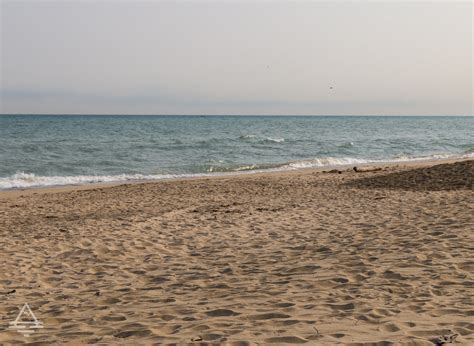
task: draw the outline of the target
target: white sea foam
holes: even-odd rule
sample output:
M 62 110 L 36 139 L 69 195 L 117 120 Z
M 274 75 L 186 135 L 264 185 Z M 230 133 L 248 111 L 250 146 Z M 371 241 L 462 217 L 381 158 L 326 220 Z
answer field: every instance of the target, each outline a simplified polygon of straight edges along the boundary
M 150 180 L 168 179 L 180 177 L 189 177 L 200 176 L 191 174 L 185 175 L 153 175 L 131 174 L 109 175 L 100 176 L 92 175 L 64 176 L 38 176 L 31 173 L 19 172 L 10 177 L 0 178 L 0 189 L 8 189 L 52 186 L 69 185 L 78 185 L 94 183 L 100 183 L 133 181 Z
M 390 159 L 385 160 L 377 159 L 363 159 L 347 157 L 339 158 L 332 157 L 318 158 L 290 162 L 279 164 L 255 164 L 240 166 L 230 167 L 226 169 L 210 169 L 206 172 L 191 174 L 159 174 L 155 175 L 133 174 L 105 175 L 49 176 L 38 176 L 32 173 L 19 172 L 9 177 L 0 177 L 0 190 L 24 188 L 56 186 L 69 185 L 79 185 L 95 183 L 103 183 L 136 181 L 157 180 L 179 178 L 188 178 L 206 176 L 243 174 L 270 171 L 279 171 L 326 167 L 340 166 L 397 162 L 421 161 L 432 160 L 474 158 L 474 152 L 469 150 L 460 155 L 450 154 L 439 154 L 428 156 L 418 157 L 414 157 L 407 155 L 398 155 Z
M 309 160 L 304 160 L 291 162 L 283 166 L 283 168 L 295 169 L 324 167 L 339 166 L 361 164 L 375 164 L 397 162 L 424 161 L 432 160 L 457 159 L 474 158 L 474 152 L 470 153 L 465 153 L 461 155 L 451 154 L 437 154 L 426 156 L 419 156 L 419 157 L 407 155 L 398 155 L 390 159 L 360 159 L 347 157 L 343 158 L 325 157 L 327 158 L 317 158 Z
M 251 141 L 256 141 L 260 143 L 280 143 L 285 142 L 285 139 L 283 138 L 264 137 L 260 137 L 256 135 L 252 134 L 248 134 L 246 135 L 242 135 L 238 137 L 238 139 L 246 141 L 253 140 Z
M 265 138 L 264 142 L 268 142 L 281 143 L 285 141 L 285 139 L 283 138 L 274 138 L 268 137 L 266 138 Z
M 293 169 L 310 168 L 330 166 L 350 165 L 355 164 L 360 164 L 369 163 L 370 161 L 368 160 L 352 158 L 341 158 L 328 157 L 324 158 L 317 158 L 309 160 L 304 160 L 291 162 L 284 166 L 286 166 Z

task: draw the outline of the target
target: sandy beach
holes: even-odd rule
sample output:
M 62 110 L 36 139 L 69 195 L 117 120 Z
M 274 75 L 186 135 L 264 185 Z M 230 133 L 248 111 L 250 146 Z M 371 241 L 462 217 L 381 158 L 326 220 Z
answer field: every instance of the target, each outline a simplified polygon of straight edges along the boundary
M 0 345 L 32 342 L 43 344 L 189 344 L 210 343 L 234 345 L 284 343 L 371 345 L 401 344 L 412 345 L 432 345 L 445 335 L 457 344 L 474 344 L 474 159 L 455 163 L 412 165 L 396 165 L 335 171 L 311 170 L 80 188 L 0 192 Z M 27 338 L 9 327 L 25 302 L 45 326 Z

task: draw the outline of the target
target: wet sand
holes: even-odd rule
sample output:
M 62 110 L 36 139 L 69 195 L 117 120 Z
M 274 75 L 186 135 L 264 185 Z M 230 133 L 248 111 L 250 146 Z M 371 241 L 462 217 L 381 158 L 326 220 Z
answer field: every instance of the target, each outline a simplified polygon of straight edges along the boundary
M 460 344 L 474 344 L 474 164 L 473 160 L 439 165 L 425 163 L 420 167 L 403 165 L 364 169 L 362 173 L 350 169 L 332 173 L 313 170 L 95 187 L 0 192 L 0 320 L 0 343 L 37 342 L 47 344 L 83 344 L 224 343 L 232 345 L 281 343 L 332 344 L 406 344 L 433 345 L 434 338 L 457 334 L 455 341 Z M 26 301 L 45 327 L 27 338 L 7 328 Z

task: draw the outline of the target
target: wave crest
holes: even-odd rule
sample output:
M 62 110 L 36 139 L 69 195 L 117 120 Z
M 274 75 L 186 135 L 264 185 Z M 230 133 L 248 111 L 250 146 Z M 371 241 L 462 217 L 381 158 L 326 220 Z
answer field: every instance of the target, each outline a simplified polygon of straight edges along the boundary
M 283 138 L 274 138 L 268 137 L 264 139 L 263 142 L 270 143 L 268 142 L 273 143 L 281 143 L 285 141 L 285 139 Z
M 395 162 L 420 161 L 446 159 L 459 159 L 474 158 L 474 148 L 472 148 L 460 155 L 452 154 L 438 154 L 427 156 L 417 157 L 401 154 L 386 160 L 380 159 L 367 159 L 347 157 L 321 157 L 310 159 L 279 163 L 228 165 L 210 165 L 200 166 L 198 173 L 178 174 L 157 174 L 153 175 L 139 174 L 97 175 L 55 176 L 38 176 L 33 173 L 19 172 L 9 177 L 0 177 L 0 190 L 22 188 L 42 187 L 68 185 L 79 185 L 95 183 L 103 183 L 168 179 L 177 178 L 187 178 L 204 176 L 251 173 L 266 171 L 276 171 L 337 166 L 344 166 L 362 164 L 377 164 Z
M 238 137 L 239 140 L 244 141 L 248 141 L 260 143 L 280 143 L 285 142 L 285 138 L 262 137 L 252 134 L 245 134 L 247 135 L 242 135 Z
M 104 183 L 120 181 L 131 181 L 150 180 L 172 178 L 178 176 L 170 175 L 154 175 L 132 174 L 108 175 L 101 176 L 89 175 L 67 176 L 38 176 L 32 173 L 18 172 L 10 177 L 0 178 L 0 189 L 8 189 L 52 186 L 69 185 L 78 185 L 94 183 Z

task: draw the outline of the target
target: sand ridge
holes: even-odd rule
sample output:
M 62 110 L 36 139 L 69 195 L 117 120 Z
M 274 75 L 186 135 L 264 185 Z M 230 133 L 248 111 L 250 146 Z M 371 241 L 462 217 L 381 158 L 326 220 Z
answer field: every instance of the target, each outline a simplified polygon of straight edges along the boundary
M 2 327 L 14 320 L 22 303 L 28 302 L 45 327 L 30 337 L 31 341 L 47 344 L 85 344 L 224 343 L 232 345 L 259 344 L 406 344 L 433 345 L 434 338 L 458 333 L 455 342 L 462 344 L 474 344 L 474 315 L 473 294 L 474 278 L 473 161 L 445 166 L 417 169 L 393 167 L 378 171 L 358 173 L 351 170 L 338 174 L 306 171 L 295 174 L 275 174 L 163 182 L 36 194 L 0 199 L 0 238 L 2 271 L 0 275 L 0 315 Z M 18 343 L 26 341 L 21 334 L 0 328 L 0 343 Z M 419 176 L 424 176 L 419 189 L 410 183 Z

